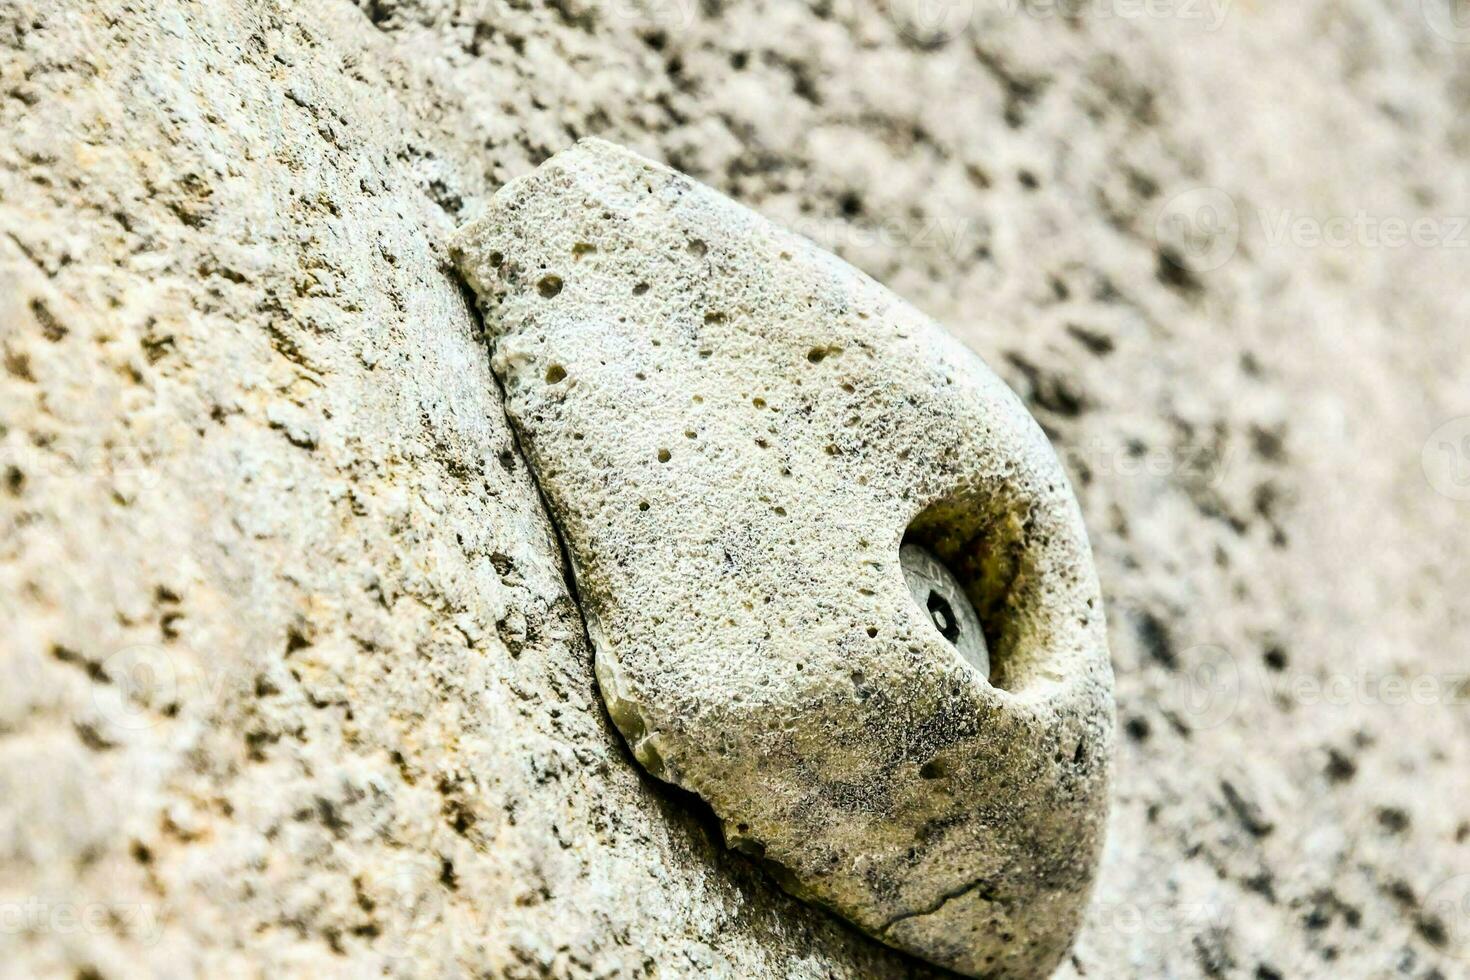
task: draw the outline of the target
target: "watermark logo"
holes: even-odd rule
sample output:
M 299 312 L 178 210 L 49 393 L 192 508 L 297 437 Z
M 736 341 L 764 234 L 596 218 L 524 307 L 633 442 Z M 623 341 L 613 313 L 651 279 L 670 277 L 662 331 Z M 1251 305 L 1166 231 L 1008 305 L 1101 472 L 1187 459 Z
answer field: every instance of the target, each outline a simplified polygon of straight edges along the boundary
M 602 0 L 587 6 L 596 10 L 606 20 L 633 23 L 649 23 L 680 30 L 688 30 L 700 17 L 700 0 Z M 495 6 L 497 0 L 488 0 L 487 6 Z
M 1235 659 L 1225 647 L 1212 644 L 1201 644 L 1181 652 L 1179 666 L 1169 674 L 1170 684 L 1165 706 L 1183 716 L 1193 729 L 1211 729 L 1224 724 L 1233 716 L 1239 704 L 1243 687 L 1241 671 Z
M 1470 0 L 1420 0 L 1422 14 L 1431 29 L 1440 36 L 1454 43 L 1461 44 L 1470 44 Z
M 144 644 L 125 647 L 108 656 L 101 664 L 101 672 L 112 683 L 93 685 L 93 702 L 100 714 L 112 724 L 125 730 L 140 730 L 152 727 L 159 722 L 161 709 L 178 702 L 180 687 L 179 672 L 172 656 L 163 648 Z
M 1156 240 L 1171 260 L 1195 274 L 1213 271 L 1225 265 L 1235 254 L 1240 243 L 1241 223 L 1239 211 L 1233 198 L 1221 189 L 1207 186 L 1192 189 L 1176 195 L 1167 202 L 1155 222 Z
M 890 18 L 900 33 L 922 46 L 938 46 L 957 37 L 967 29 L 975 12 L 975 0 L 888 0 L 887 9 Z
M 413 938 L 439 929 L 445 918 L 444 888 L 438 870 L 405 861 L 376 874 L 369 875 L 364 883 L 365 891 L 388 928 L 373 947 L 390 960 L 408 959 L 417 955 Z
M 221 703 L 233 678 L 231 672 L 213 658 L 205 657 L 184 646 L 172 647 L 144 643 L 120 648 L 95 665 L 97 683 L 92 684 L 92 704 L 103 720 L 121 730 L 138 731 L 154 727 L 173 717 L 186 705 L 200 708 Z
M 1420 909 L 1420 931 L 1437 950 L 1455 959 L 1470 961 L 1470 874 L 1461 874 L 1447 880 L 1436 887 L 1426 895 Z
M 1443 496 L 1456 501 L 1470 501 L 1470 416 L 1462 416 L 1445 423 L 1433 432 L 1422 448 L 1421 463 L 1426 478 L 1432 489 Z

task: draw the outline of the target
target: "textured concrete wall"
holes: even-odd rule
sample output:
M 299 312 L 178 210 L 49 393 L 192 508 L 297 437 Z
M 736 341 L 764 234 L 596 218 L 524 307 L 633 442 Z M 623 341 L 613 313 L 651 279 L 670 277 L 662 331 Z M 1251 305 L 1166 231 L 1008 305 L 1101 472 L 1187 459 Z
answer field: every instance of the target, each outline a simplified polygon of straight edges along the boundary
M 723 847 L 697 806 L 641 776 L 599 708 L 584 635 L 541 504 L 506 427 L 480 328 L 441 244 L 499 185 L 585 134 L 605 135 L 669 162 L 839 252 L 950 326 L 1020 392 L 1056 441 L 1084 503 L 1108 603 L 1122 726 L 1109 842 L 1093 911 L 1062 976 L 1465 976 L 1470 815 L 1466 471 L 1470 229 L 1470 36 L 1438 1 L 989 3 L 892 10 L 867 3 L 558 2 L 18 2 L 0 6 L 0 975 L 102 976 L 272 971 L 517 976 L 903 976 L 923 970 L 793 901 Z

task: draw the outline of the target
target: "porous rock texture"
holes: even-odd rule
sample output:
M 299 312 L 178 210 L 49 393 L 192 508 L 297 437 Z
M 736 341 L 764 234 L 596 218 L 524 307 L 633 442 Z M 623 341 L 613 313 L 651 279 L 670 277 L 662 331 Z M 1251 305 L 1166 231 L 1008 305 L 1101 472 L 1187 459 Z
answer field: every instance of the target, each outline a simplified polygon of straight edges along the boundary
M 1096 575 L 1076 499 L 1043 433 L 1011 390 L 939 326 L 857 270 L 690 178 L 602 140 L 585 140 L 507 186 L 450 247 L 481 303 L 507 411 L 565 542 L 607 710 L 643 766 L 711 804 L 730 846 L 763 859 L 790 892 L 832 909 L 884 941 L 971 976 L 1030 977 L 1048 974 L 1067 949 L 1090 891 L 1104 822 L 1113 726 L 1112 682 Z M 997 656 L 988 676 L 978 673 L 912 598 L 899 558 L 905 534 L 948 564 L 968 586 Z
M 784 894 L 763 870 L 727 850 L 695 800 L 643 775 L 600 708 L 589 650 L 549 524 L 505 420 L 482 331 L 443 243 L 504 184 L 590 133 L 642 150 L 833 250 L 954 331 L 1015 389 L 1051 436 L 1079 494 L 1103 588 L 1120 713 L 1112 814 L 1094 899 L 1059 977 L 1462 977 L 1468 968 L 1456 881 L 1470 869 L 1470 714 L 1465 705 L 1467 513 L 1454 453 L 1469 371 L 1463 216 L 1470 213 L 1470 47 L 1437 0 L 1198 4 L 950 4 L 955 19 L 919 26 L 878 2 L 664 2 L 16 0 L 0 5 L 0 971 L 14 976 L 363 975 L 866 977 L 924 975 L 926 968 Z M 1417 243 L 1384 235 L 1388 220 L 1431 222 Z

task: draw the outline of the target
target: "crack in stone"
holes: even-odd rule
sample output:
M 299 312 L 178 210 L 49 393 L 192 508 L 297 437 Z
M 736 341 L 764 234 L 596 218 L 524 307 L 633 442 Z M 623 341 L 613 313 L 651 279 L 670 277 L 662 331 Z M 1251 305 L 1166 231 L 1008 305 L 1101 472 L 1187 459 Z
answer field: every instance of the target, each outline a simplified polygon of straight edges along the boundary
M 959 887 L 943 893 L 928 907 L 914 911 L 902 913 L 891 918 L 880 927 L 879 932 L 886 933 L 899 923 L 911 919 L 934 914 L 951 901 L 973 891 L 979 890 L 980 895 L 985 901 L 993 903 L 997 901 L 998 897 L 990 885 L 988 877 L 980 877 Z
M 581 602 L 568 543 L 537 473 L 521 443 L 521 434 L 506 408 L 508 395 L 504 382 L 491 366 L 490 375 L 494 381 L 513 450 L 523 466 L 556 542 L 561 559 L 563 578 L 572 605 L 576 610 L 589 651 L 595 658 L 596 653 Z M 496 340 L 484 324 L 485 316 L 469 286 L 456 274 L 460 291 L 465 295 L 471 315 L 480 323 L 482 336 L 486 338 L 486 354 L 493 359 Z

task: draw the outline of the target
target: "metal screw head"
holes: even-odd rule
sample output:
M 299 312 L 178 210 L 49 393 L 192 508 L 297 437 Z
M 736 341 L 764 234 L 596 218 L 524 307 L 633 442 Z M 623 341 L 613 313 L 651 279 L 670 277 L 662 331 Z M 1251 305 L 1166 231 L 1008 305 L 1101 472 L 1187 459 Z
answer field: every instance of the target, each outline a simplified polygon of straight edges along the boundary
M 911 595 L 926 619 L 961 656 L 985 677 L 989 677 L 990 669 L 988 647 L 976 613 L 964 590 L 952 574 L 926 549 L 919 545 L 905 544 L 900 548 L 900 564 Z

